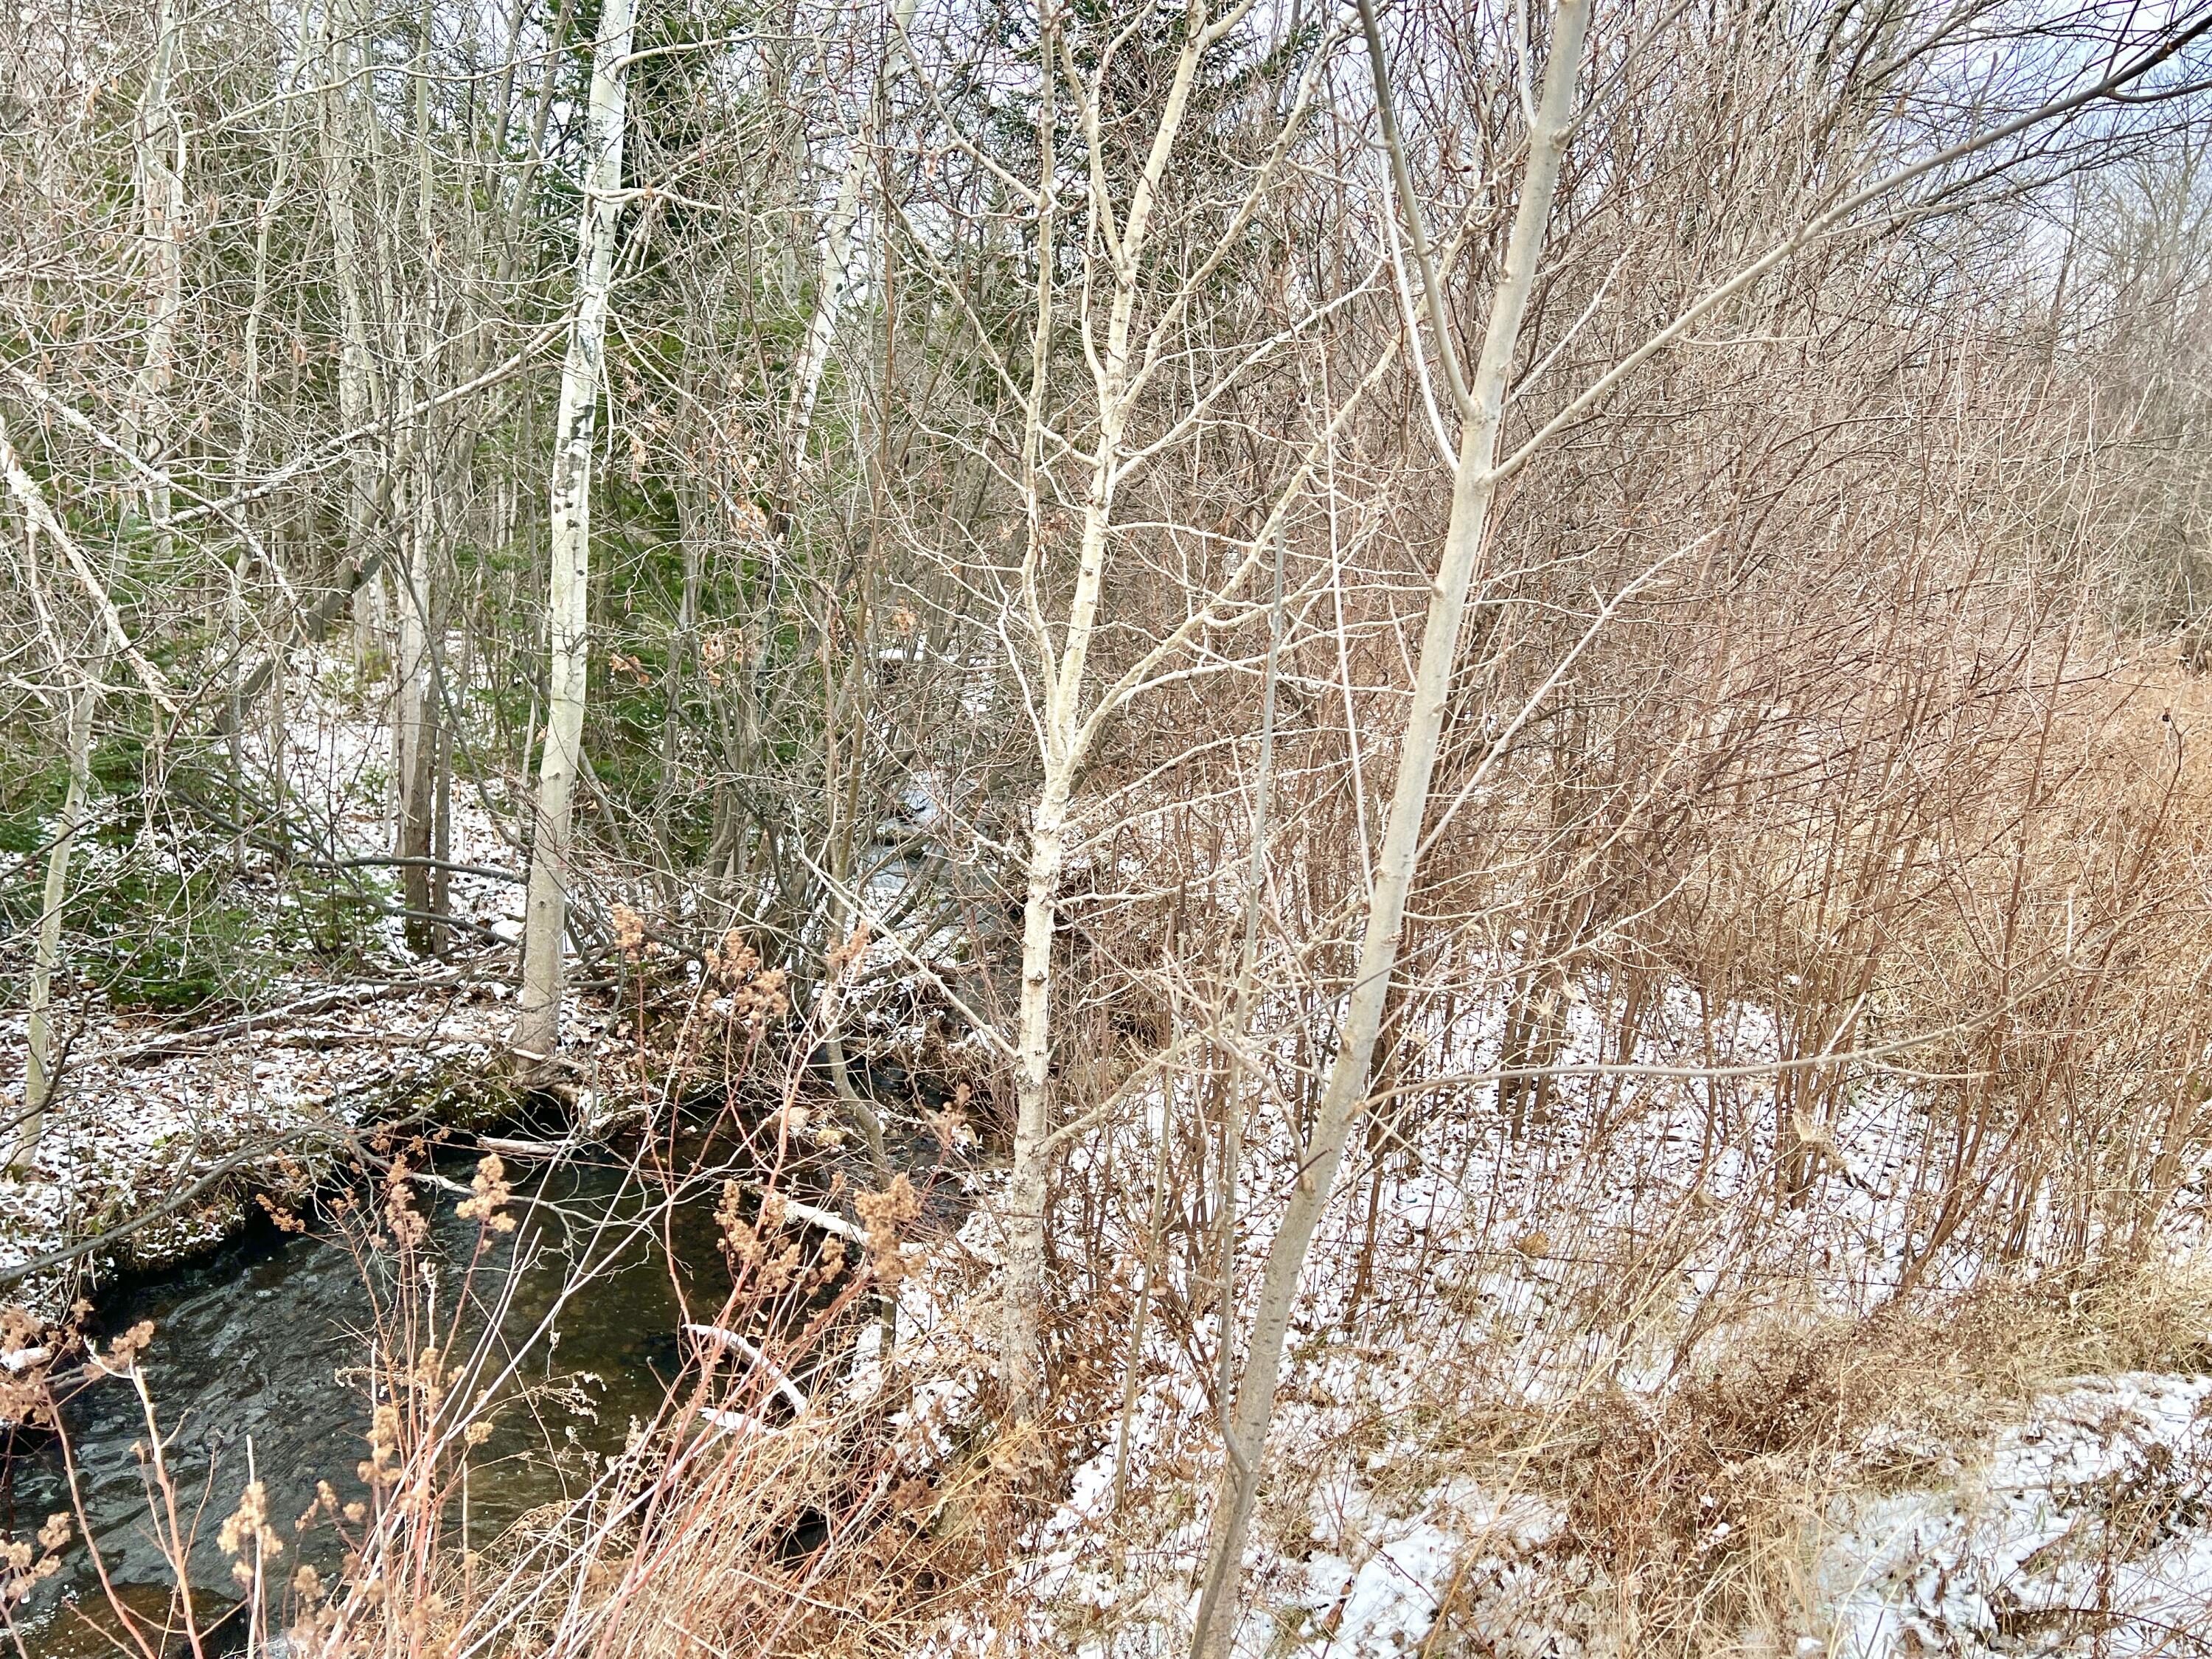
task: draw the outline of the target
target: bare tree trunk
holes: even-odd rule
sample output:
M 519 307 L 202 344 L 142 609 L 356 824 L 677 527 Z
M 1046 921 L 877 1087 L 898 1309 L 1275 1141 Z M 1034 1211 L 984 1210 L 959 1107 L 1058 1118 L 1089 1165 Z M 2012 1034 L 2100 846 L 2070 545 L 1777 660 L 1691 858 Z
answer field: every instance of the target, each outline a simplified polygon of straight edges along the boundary
M 148 517 L 165 527 L 172 511 L 166 471 L 161 469 L 161 406 L 173 379 L 176 325 L 182 309 L 182 256 L 179 240 L 184 210 L 185 138 L 173 109 L 170 91 L 178 46 L 179 24 L 173 0 L 161 0 L 156 13 L 153 56 L 133 130 L 133 161 L 139 223 L 153 279 L 148 292 L 145 348 L 124 416 L 125 447 L 146 468 Z M 51 514 L 0 428 L 0 458 L 4 458 L 9 484 L 27 513 L 27 547 L 32 548 L 43 522 L 103 614 L 103 642 L 88 671 L 57 662 L 65 677 L 74 672 L 80 682 L 70 695 L 67 734 L 68 780 L 59 827 L 47 853 L 28 1008 L 25 1115 L 10 1161 L 13 1170 L 26 1170 L 35 1155 L 55 1078 L 51 1006 L 53 975 L 60 965 L 61 927 L 72 854 L 83 823 L 89 787 L 92 724 L 100 688 L 113 649 L 123 649 L 144 677 L 153 671 L 125 637 L 112 602 L 123 544 L 118 539 L 104 586 L 92 581 L 89 568 Z M 169 538 L 164 527 L 158 544 L 166 556 Z M 160 697 L 158 675 L 147 684 Z
M 1086 658 L 1097 617 L 1125 417 L 1124 386 L 1128 379 L 1128 319 L 1135 301 L 1133 280 L 1117 283 L 1099 371 L 1099 441 L 1084 504 L 1084 540 L 1060 652 L 1044 694 L 1044 779 L 1029 827 L 1029 886 L 1022 907 L 1022 997 L 1015 1034 L 1015 1111 L 1012 1169 L 1006 1182 L 1006 1275 L 1004 1281 L 1006 1390 L 1016 1417 L 1035 1419 L 1044 1404 L 1044 1241 L 1051 1151 L 1051 1072 L 1053 1068 L 1053 930 L 1060 919 L 1060 886 L 1068 862 L 1068 811 L 1082 761 L 1078 744 Z
M 1233 993 L 1222 1100 L 1222 1143 L 1218 1202 L 1221 1340 L 1218 1400 L 1225 1419 L 1232 1395 L 1234 1346 L 1229 1336 L 1235 1330 L 1239 1182 L 1244 1127 L 1243 1100 L 1244 1041 L 1249 1030 L 1258 955 L 1260 922 L 1272 801 L 1279 655 L 1283 641 L 1286 532 L 1278 526 L 1269 611 L 1269 638 L 1263 674 L 1261 745 L 1251 823 L 1239 966 Z
M 401 867 L 406 938 L 418 954 L 441 955 L 448 931 L 434 920 L 440 884 L 429 861 L 434 858 L 442 744 L 441 703 L 446 692 L 439 674 L 443 626 L 436 556 L 441 496 L 436 411 L 426 406 L 411 442 L 412 487 L 396 575 L 399 605 L 393 761 L 397 785 L 395 852 L 406 861 Z M 424 0 L 418 12 L 413 125 L 417 240 L 425 252 L 438 246 L 434 214 L 436 167 L 430 136 L 431 46 L 434 23 L 430 0 Z M 440 326 L 446 321 L 438 259 L 424 259 L 415 293 L 416 345 L 411 355 L 422 380 L 414 389 L 426 405 L 431 402 L 446 349 Z
M 153 278 L 148 293 L 145 349 L 125 417 L 126 441 L 133 456 L 150 466 L 147 492 L 149 519 L 165 526 L 171 514 L 166 472 L 161 470 L 161 442 L 160 406 L 174 378 L 174 333 L 182 306 L 182 259 L 179 238 L 183 214 L 185 137 L 171 106 L 170 86 L 177 48 L 178 25 L 173 0 L 162 0 L 157 12 L 153 58 L 134 128 L 134 168 L 140 226 Z M 168 549 L 166 528 L 160 532 L 162 550 Z
M 356 178 L 361 161 L 349 82 L 354 70 L 355 45 L 349 34 L 356 14 L 346 0 L 332 6 L 325 20 L 325 56 L 319 109 L 322 180 L 332 241 L 332 275 L 339 301 L 341 332 L 337 376 L 340 418 L 348 433 L 363 434 L 374 419 L 374 386 L 368 344 L 363 246 L 355 206 Z M 351 444 L 350 489 L 346 507 L 347 552 L 355 583 L 346 595 L 355 606 L 356 620 L 365 629 L 374 615 L 376 592 L 368 544 L 376 495 L 367 438 L 356 437 Z
M 1093 223 L 1114 279 L 1104 340 L 1085 340 L 1092 373 L 1097 427 L 1085 491 L 1076 578 L 1055 653 L 1040 590 L 1044 553 L 1036 483 L 1053 255 L 1048 237 L 1041 237 L 1038 310 L 1025 463 L 1030 542 L 1023 572 L 1024 604 L 1039 647 L 1036 678 L 1045 690 L 1038 717 L 1043 773 L 1030 830 L 1016 1046 L 1016 1123 L 1006 1202 L 1006 1240 L 1001 1290 L 1001 1370 L 1013 1419 L 1037 1421 L 1045 1405 L 1042 1324 L 1047 1292 L 1047 1206 L 1054 1141 L 1050 1092 L 1053 942 L 1073 824 L 1073 801 L 1091 729 L 1085 716 L 1088 654 L 1097 627 L 1131 405 L 1131 330 L 1145 266 L 1148 230 L 1202 56 L 1247 14 L 1249 4 L 1234 5 L 1217 21 L 1200 3 L 1189 9 L 1176 65 L 1121 225 L 1114 225 L 1097 100 L 1074 86 L 1089 145 Z M 1048 204 L 1052 191 L 1052 150 L 1044 141 L 1039 191 Z M 1039 125 L 1045 140 L 1054 101 L 1048 98 Z M 1054 38 L 1048 30 L 1042 49 L 1049 64 Z
M 515 277 L 524 239 L 523 223 L 533 195 L 537 173 L 541 164 L 558 79 L 558 70 L 574 8 L 574 0 L 562 0 L 549 32 L 549 46 L 534 100 L 532 127 L 526 158 L 511 186 L 500 240 L 500 251 L 494 279 L 495 288 L 504 294 Z M 499 138 L 503 146 L 509 117 L 502 112 Z
M 432 866 L 441 732 L 435 635 L 439 627 L 430 563 L 435 516 L 429 467 L 420 462 L 406 531 L 406 553 L 398 571 L 400 588 L 397 706 L 393 746 L 398 792 L 396 854 L 410 861 L 401 866 L 406 934 L 410 948 L 424 955 L 443 951 L 445 930 L 429 918 L 436 907 Z
M 1534 279 L 1572 116 L 1577 76 L 1592 0 L 1562 0 L 1554 15 L 1552 47 L 1516 216 L 1474 377 L 1467 386 L 1461 445 L 1442 563 L 1431 594 L 1414 678 L 1414 694 L 1346 1015 L 1305 1159 L 1267 1258 L 1255 1308 L 1247 1359 L 1224 1434 L 1225 1460 L 1194 1643 L 1198 1659 L 1212 1659 L 1229 1651 L 1243 1546 L 1259 1483 L 1277 1379 L 1304 1261 L 1352 1127 L 1365 1108 L 1371 1059 L 1396 959 L 1468 596 L 1486 553 L 1496 483 L 1492 475 L 1520 325 Z M 1378 33 L 1363 1 L 1378 97 L 1395 161 L 1403 163 L 1389 102 Z M 1460 382 L 1439 307 L 1430 312 L 1456 393 Z M 1413 198 L 1401 171 L 1401 198 L 1414 228 L 1415 249 L 1427 264 Z
M 627 76 L 634 21 L 633 0 L 607 0 L 595 48 L 589 107 L 589 155 L 579 230 L 578 293 L 561 386 L 550 494 L 549 619 L 550 639 L 547 729 L 540 769 L 526 915 L 523 976 L 514 1044 L 526 1056 L 550 1060 L 559 1046 L 565 928 L 570 890 L 569 839 L 573 792 L 580 762 L 587 672 L 591 459 L 619 202 Z
M 290 129 L 289 124 L 279 126 L 276 137 L 275 173 L 268 197 L 257 208 L 252 298 L 243 327 L 243 383 L 240 389 L 240 431 L 234 470 L 240 479 L 245 476 L 257 438 L 261 396 L 260 331 L 268 304 L 270 240 L 278 210 L 289 191 Z
M 882 82 L 888 80 L 905 55 L 905 40 L 918 0 L 896 0 L 882 76 L 870 94 L 825 231 L 814 305 L 792 397 L 787 447 L 795 495 L 797 474 L 803 465 L 812 416 L 850 275 L 854 237 L 866 170 L 873 158 Z
M 1048 1192 L 1042 1143 L 1048 1128 L 1045 1084 L 1048 1074 L 1049 983 L 1053 896 L 1059 878 L 1054 826 L 1055 865 L 1048 871 L 1040 867 L 1036 833 L 1043 824 L 1048 793 L 1034 821 L 1024 921 L 1017 1063 L 1017 1115 L 1012 1172 L 1006 1199 L 1008 1243 L 1002 1294 L 1001 1373 L 1012 1407 L 1018 1417 L 1033 1413 L 1041 1391 L 1044 1206 Z M 1041 461 L 1043 392 L 1048 367 L 1054 278 L 1054 132 L 1057 118 L 1055 30 L 1048 16 L 1038 49 L 1046 95 L 1040 100 L 1038 260 L 1029 406 L 1024 428 L 1023 484 L 1029 542 L 1029 572 L 1042 556 Z
M 51 1007 L 52 976 L 59 967 L 62 919 L 67 896 L 69 869 L 76 842 L 82 825 L 88 788 L 92 723 L 97 696 L 97 678 L 87 678 L 70 693 L 67 735 L 69 776 L 60 823 L 47 853 L 28 1011 L 25 1110 L 9 1164 L 19 1176 L 29 1169 L 39 1145 L 55 1078 Z M 27 550 L 34 567 L 37 528 L 27 524 Z

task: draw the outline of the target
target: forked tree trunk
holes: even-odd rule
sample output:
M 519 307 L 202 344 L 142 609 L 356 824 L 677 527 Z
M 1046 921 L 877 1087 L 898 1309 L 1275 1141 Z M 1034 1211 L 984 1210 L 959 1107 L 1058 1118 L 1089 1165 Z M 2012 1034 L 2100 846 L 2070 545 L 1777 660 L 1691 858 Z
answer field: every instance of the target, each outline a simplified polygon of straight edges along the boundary
M 1468 592 L 1485 557 L 1497 483 L 1492 475 L 1518 335 L 1537 267 L 1573 112 L 1577 76 L 1592 0 L 1562 0 L 1553 15 L 1553 42 L 1515 221 L 1468 397 L 1442 563 L 1431 592 L 1415 673 L 1413 702 L 1362 934 L 1354 981 L 1301 1176 L 1293 1186 L 1256 1297 L 1247 1358 L 1224 1434 L 1224 1466 L 1193 1647 L 1200 1659 L 1217 1659 L 1230 1650 L 1241 1565 L 1286 1338 L 1305 1259 L 1352 1128 L 1367 1106 L 1370 1064 L 1397 957 Z M 1370 16 L 1369 28 L 1379 101 L 1388 102 L 1377 36 Z
M 561 383 L 550 502 L 549 702 L 536 807 L 525 927 L 523 980 L 514 1045 L 527 1057 L 550 1060 L 559 1046 L 564 944 L 571 878 L 569 851 L 573 793 L 580 762 L 587 674 L 591 456 L 617 219 L 628 70 L 634 23 L 634 0 L 606 0 L 595 49 L 589 104 L 588 156 L 579 232 L 577 300 Z
M 1051 1136 L 1050 1080 L 1053 945 L 1069 840 L 1073 790 L 1085 758 L 1081 743 L 1088 653 L 1097 628 L 1128 408 L 1130 334 L 1151 213 L 1180 128 L 1200 55 L 1209 40 L 1203 8 L 1192 9 L 1187 38 L 1117 244 L 1109 240 L 1115 279 L 1105 342 L 1094 362 L 1098 429 L 1085 504 L 1076 580 L 1055 659 L 1045 637 L 1042 780 L 1030 827 L 1016 1046 L 1016 1126 L 1006 1200 L 1006 1242 L 1001 1290 L 1002 1376 L 1014 1420 L 1040 1420 L 1045 1395 L 1042 1343 Z M 1042 249 L 1039 313 L 1048 304 L 1051 252 Z M 1038 581 L 1042 549 L 1032 543 L 1028 578 Z

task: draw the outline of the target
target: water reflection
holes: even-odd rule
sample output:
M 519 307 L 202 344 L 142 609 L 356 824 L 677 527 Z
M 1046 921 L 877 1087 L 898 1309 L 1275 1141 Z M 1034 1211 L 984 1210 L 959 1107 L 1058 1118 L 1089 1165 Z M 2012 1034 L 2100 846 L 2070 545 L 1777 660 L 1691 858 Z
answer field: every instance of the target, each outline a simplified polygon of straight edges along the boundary
M 650 1418 L 681 1364 L 676 1333 L 695 1291 L 710 1315 L 726 1287 L 708 1182 L 696 1182 L 679 1205 L 619 1163 L 512 1170 L 519 1228 L 478 1248 L 478 1224 L 456 1218 L 453 1191 L 417 1192 L 416 1205 L 431 1214 L 429 1295 L 444 1319 L 464 1294 L 500 1309 L 491 1376 L 518 1355 L 510 1403 L 491 1439 L 471 1459 L 467 1526 L 473 1539 L 488 1539 L 531 1510 L 577 1495 L 624 1440 L 633 1420 Z M 303 1559 L 329 1571 L 338 1545 L 327 1525 L 295 1540 L 292 1525 L 326 1478 L 347 1500 L 365 1495 L 354 1470 L 364 1454 L 368 1411 L 361 1374 L 377 1299 L 390 1304 L 390 1257 L 363 1261 L 343 1241 L 265 1229 L 183 1270 L 118 1295 L 102 1307 L 100 1324 L 111 1334 L 149 1319 L 156 1333 L 143 1360 L 185 1526 L 195 1536 L 191 1578 L 219 1608 L 234 1591 L 215 1534 L 252 1471 L 266 1484 L 271 1522 L 287 1541 L 286 1575 Z M 109 1576 L 143 1610 L 159 1613 L 173 1574 L 146 1520 L 143 1410 L 128 1382 L 111 1378 L 75 1389 L 63 1410 L 86 1513 Z M 82 1544 L 68 1549 L 62 1574 L 34 1593 L 23 1620 L 35 1653 L 113 1650 L 62 1609 L 72 1599 L 89 1613 L 103 1600 Z M 9 1528 L 19 1534 L 69 1504 L 59 1448 L 49 1437 L 23 1437 L 9 1448 L 6 1486 Z M 472 1156 L 440 1160 L 438 1174 L 465 1185 Z M 594 1269 L 580 1289 L 572 1289 L 575 1268 Z M 489 1315 L 478 1314 L 464 1327 L 480 1333 Z

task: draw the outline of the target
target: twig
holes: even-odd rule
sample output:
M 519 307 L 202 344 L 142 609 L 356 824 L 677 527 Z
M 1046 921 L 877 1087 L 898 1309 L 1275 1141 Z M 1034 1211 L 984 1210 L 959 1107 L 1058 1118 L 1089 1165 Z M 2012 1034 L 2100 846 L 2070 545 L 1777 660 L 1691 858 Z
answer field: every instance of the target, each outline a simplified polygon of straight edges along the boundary
M 809 1397 L 759 1347 L 738 1333 L 720 1326 L 693 1322 L 683 1328 L 689 1334 L 735 1350 L 770 1377 L 777 1392 L 782 1395 L 798 1413 L 803 1415 L 810 1409 Z

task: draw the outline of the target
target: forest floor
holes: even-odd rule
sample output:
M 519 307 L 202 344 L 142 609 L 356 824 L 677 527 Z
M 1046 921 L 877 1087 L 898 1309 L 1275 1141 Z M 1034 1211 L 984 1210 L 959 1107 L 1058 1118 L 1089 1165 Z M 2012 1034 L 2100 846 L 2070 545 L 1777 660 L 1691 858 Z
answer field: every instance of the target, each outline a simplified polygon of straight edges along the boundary
M 1516 1136 L 1488 1115 L 1424 1127 L 1425 1164 L 1381 1154 L 1345 1183 L 1310 1255 L 1269 1453 L 1272 1474 L 1246 1562 L 1257 1606 L 1238 1644 L 1248 1659 L 1474 1653 L 1544 1659 L 1681 1651 L 1883 1658 L 1918 1654 L 2147 1655 L 2212 1651 L 2212 1276 L 2199 1246 L 2209 1170 L 2196 1170 L 2157 1249 L 2124 1265 L 2055 1280 L 2030 1256 L 1998 1273 L 1968 1243 L 1913 1269 L 1933 1291 L 1902 1310 L 1912 1089 L 1904 1081 L 1862 1092 L 1838 1121 L 1804 1201 L 1783 1204 L 1751 1125 L 1772 1122 L 1772 1103 L 1753 1082 L 1720 1118 L 1747 1127 L 1731 1142 L 1690 1085 L 1566 1102 Z M 1211 1385 L 1219 1315 L 1182 1303 L 1182 1319 L 1151 1324 L 1132 1401 L 1111 1388 L 1070 1433 L 1089 1447 L 1017 1595 L 1040 1650 L 1103 1656 L 1178 1655 L 1186 1648 L 1218 1450 Z M 1774 1054 L 1772 1023 L 1747 1009 L 1720 1037 L 1723 1066 Z M 1455 1032 L 1466 1071 L 1496 1065 L 1503 1002 Z M 1663 1066 L 1715 1038 L 1685 998 L 1676 1033 L 1638 1058 Z M 1281 1146 L 1259 1142 L 1249 1191 L 1286 1193 Z M 1113 1320 L 1091 1367 L 1109 1379 L 1125 1374 L 1127 1322 Z M 981 1615 L 948 1651 L 994 1652 L 1003 1618 Z M 1584 1011 L 1565 1059 L 1596 1059 L 1604 1023 Z M 1273 1218 L 1261 1207 L 1239 1279 L 1255 1284 Z M 1142 1260 L 1141 1236 L 1116 1240 L 1122 1261 Z
M 1742 1655 L 2185 1654 L 2211 1650 L 2212 1273 L 2200 1264 L 2212 1170 L 2186 1182 L 2171 1232 L 2128 1270 L 2049 1290 L 2033 1270 L 1992 1277 L 1967 1249 L 1929 1262 L 1908 1259 L 1911 1087 L 1905 1080 L 1857 1094 L 1834 1125 L 1802 1203 L 1781 1205 L 1763 1143 L 1711 1125 L 1772 1123 L 1773 1101 L 1749 1080 L 1719 1106 L 1685 1085 L 1583 1095 L 1512 1134 L 1490 1116 L 1426 1131 L 1421 1163 L 1376 1148 L 1345 1182 L 1311 1257 L 1249 1565 L 1259 1609 L 1239 1637 L 1247 1659 L 1479 1654 L 1562 1659 L 1672 1650 L 1723 1633 Z M 171 1261 L 234 1232 L 261 1191 L 300 1188 L 337 1134 L 495 1072 L 512 1016 L 501 945 L 519 927 L 521 887 L 494 877 L 457 876 L 453 902 L 482 932 L 446 959 L 417 958 L 393 917 L 346 971 L 272 975 L 253 1013 L 165 1019 L 80 999 L 59 1100 L 28 1177 L 0 1181 L 0 1272 L 128 1222 L 140 1229 L 82 1264 L 36 1273 L 12 1294 L 48 1314 L 112 1272 Z M 1070 1480 L 1007 1595 L 943 1632 L 933 1652 L 1169 1656 L 1185 1648 L 1218 1447 L 1211 1377 L 1222 1321 L 1200 1284 L 1161 1287 L 1176 1314 L 1150 1322 L 1126 1407 L 1128 1320 L 1097 1321 L 1073 1370 L 1110 1381 L 1069 1402 Z M 374 858 L 389 848 L 381 720 L 356 707 L 337 672 L 328 693 L 305 676 L 271 771 L 323 826 L 331 858 Z M 994 1243 L 986 1205 L 942 1271 L 921 1263 L 902 1291 L 904 1357 L 938 1373 L 908 1415 L 957 1419 L 981 1392 L 977 1304 Z M 1641 1060 L 1747 1065 L 1776 1054 L 1773 1024 L 1753 1008 L 1715 1024 L 1686 994 Z M 520 862 L 494 801 L 456 788 L 453 860 L 512 871 Z M 1436 1037 L 1469 1073 L 1497 1064 L 1502 1001 Z M 1255 1139 L 1252 1194 L 1287 1191 L 1284 1148 Z M 1570 1015 L 1570 1059 L 1599 1057 L 1605 1024 L 1588 1003 Z M 1908 1272 L 1938 1292 L 1933 1314 L 1881 1311 Z M 1255 1282 L 1274 1218 L 1257 1199 L 1239 1277 Z M 606 1012 L 579 1008 L 585 1056 L 611 1043 Z M 1127 1222 L 1108 1249 L 1134 1264 L 1150 1247 Z M 1149 1168 L 1144 1143 L 1081 1152 Z M 21 1056 L 21 1016 L 0 1019 L 0 1048 Z
M 7 1295 L 51 1317 L 116 1272 L 161 1267 L 233 1236 L 261 1195 L 300 1196 L 355 1128 L 422 1110 L 431 1123 L 447 1120 L 495 1075 L 512 1021 L 509 939 L 520 938 L 523 888 L 518 882 L 462 872 L 452 876 L 451 908 L 474 926 L 443 957 L 421 957 L 407 946 L 402 918 L 387 913 L 372 920 L 366 945 L 325 963 L 283 942 L 297 935 L 301 901 L 267 854 L 246 848 L 228 896 L 244 900 L 244 951 L 259 958 L 251 1007 L 224 1002 L 175 1016 L 117 1006 L 88 981 L 61 1010 L 62 1079 L 28 1172 L 0 1177 L 0 1273 L 9 1274 L 100 1235 L 112 1240 L 90 1256 L 30 1272 Z M 363 707 L 341 653 L 311 658 L 291 678 L 282 731 L 248 738 L 246 763 L 310 830 L 324 860 L 375 860 L 391 850 L 386 724 L 377 707 Z M 103 878 L 131 863 L 180 866 L 184 857 L 147 829 L 107 823 L 82 839 L 71 880 L 97 906 Z M 520 868 L 520 858 L 490 799 L 465 787 L 453 799 L 451 860 L 488 869 Z M 21 1114 L 26 1019 L 19 1008 L 0 1017 L 0 1121 Z M 346 872 L 353 902 L 396 910 L 389 872 L 368 865 Z M 587 1054 L 604 1030 L 603 1015 L 579 1004 L 574 1027 Z M 158 925 L 187 933 L 206 923 L 183 905 Z

